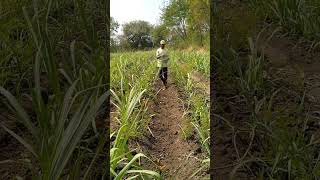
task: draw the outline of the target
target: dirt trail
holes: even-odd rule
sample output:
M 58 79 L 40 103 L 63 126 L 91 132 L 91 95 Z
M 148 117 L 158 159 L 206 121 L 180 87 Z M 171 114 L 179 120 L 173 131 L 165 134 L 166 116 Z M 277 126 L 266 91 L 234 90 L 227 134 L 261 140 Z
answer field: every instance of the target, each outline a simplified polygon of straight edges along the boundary
M 189 179 L 191 175 L 199 169 L 201 164 L 195 157 L 201 150 L 195 139 L 191 140 L 185 140 L 182 129 L 184 121 L 184 114 L 182 101 L 179 97 L 178 89 L 170 77 L 169 80 L 169 88 L 160 90 L 156 97 L 156 101 L 150 105 L 150 110 L 154 115 L 149 125 L 152 133 L 149 138 L 145 139 L 143 150 L 153 161 L 157 163 L 158 167 L 166 179 L 184 180 Z M 161 82 L 158 81 L 156 87 L 157 90 L 164 87 L 161 86 Z M 199 179 L 199 177 L 194 177 L 190 179 Z

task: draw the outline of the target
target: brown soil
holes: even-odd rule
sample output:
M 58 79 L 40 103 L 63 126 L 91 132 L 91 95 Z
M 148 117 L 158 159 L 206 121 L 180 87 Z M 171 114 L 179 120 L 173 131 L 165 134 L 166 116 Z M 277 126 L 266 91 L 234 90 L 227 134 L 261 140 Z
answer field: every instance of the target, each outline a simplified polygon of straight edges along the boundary
M 32 157 L 31 153 L 27 151 L 25 147 L 20 143 L 12 136 L 0 126 L 0 179 L 13 179 L 17 176 L 25 177 L 25 178 L 29 177 L 30 173 L 28 169 L 26 161 L 33 161 L 34 158 Z M 7 107 L 2 107 L 0 102 L 0 124 L 15 132 L 24 139 L 27 135 L 24 128 L 21 128 L 21 125 L 17 123 L 17 119 L 14 114 L 8 112 Z
M 211 126 L 211 130 L 213 135 L 213 145 L 210 147 L 213 148 L 211 161 L 213 161 L 211 169 L 211 177 L 216 180 L 224 180 L 231 179 L 232 174 L 233 179 L 240 180 L 251 180 L 255 179 L 253 175 L 249 174 L 244 167 L 240 167 L 233 175 L 232 172 L 237 165 L 239 164 L 240 160 L 239 160 L 245 153 L 248 144 L 243 138 L 243 134 L 238 133 L 245 124 L 247 120 L 247 116 L 245 106 L 241 106 L 241 101 L 239 97 L 235 98 L 229 97 L 227 93 L 223 95 L 218 93 L 217 97 L 221 95 L 228 97 L 226 100 L 228 102 L 221 103 L 226 105 L 223 109 L 228 113 L 224 113 L 223 117 L 219 115 L 213 115 L 213 126 Z M 249 134 L 245 134 L 245 139 L 249 139 Z M 234 108 L 233 104 L 238 105 Z
M 162 173 L 165 179 L 175 179 L 180 180 L 189 179 L 191 175 L 201 167 L 201 161 L 197 157 L 201 156 L 201 147 L 197 144 L 195 139 L 191 140 L 184 140 L 183 135 L 182 127 L 185 122 L 182 100 L 179 97 L 178 89 L 169 77 L 169 85 L 167 89 L 164 89 L 160 81 L 157 82 L 156 89 L 160 90 L 156 97 L 155 101 L 150 106 L 150 110 L 154 115 L 149 125 L 151 131 L 151 135 L 140 142 L 142 145 L 143 152 L 147 154 L 157 165 L 157 167 Z M 203 179 L 203 176 L 196 176 L 191 179 Z
M 296 86 L 296 88 L 304 88 L 306 91 L 306 95 L 309 101 L 318 102 L 320 101 L 320 90 L 319 92 L 320 84 L 320 51 L 310 50 L 307 44 L 303 43 L 298 43 L 296 39 L 291 39 L 276 34 L 269 40 L 271 41 L 265 43 L 264 48 L 259 49 L 264 52 L 265 56 L 272 66 L 269 69 L 269 73 L 273 79 L 280 78 L 286 82 L 290 85 Z M 263 39 L 265 39 L 271 35 L 270 31 L 266 33 Z M 300 81 L 302 85 L 298 87 Z
M 0 146 L 0 179 L 14 179 L 18 176 L 23 177 L 27 179 L 31 179 L 30 176 L 31 172 L 29 168 L 28 169 L 28 165 L 35 163 L 35 160 L 30 152 L 20 143 L 13 137 L 7 133 L 1 137 Z M 19 135 L 23 137 L 27 136 L 26 134 L 25 136 L 23 131 L 19 130 L 19 128 L 14 128 L 16 129 L 10 129 L 15 131 Z
M 6 112 L 6 110 L 4 109 L 0 109 L 1 113 L 0 114 L 0 123 L 10 129 L 15 129 L 17 125 L 16 122 L 16 118 L 10 113 Z M 0 143 L 4 137 L 5 138 L 8 133 L 1 127 L 0 128 Z

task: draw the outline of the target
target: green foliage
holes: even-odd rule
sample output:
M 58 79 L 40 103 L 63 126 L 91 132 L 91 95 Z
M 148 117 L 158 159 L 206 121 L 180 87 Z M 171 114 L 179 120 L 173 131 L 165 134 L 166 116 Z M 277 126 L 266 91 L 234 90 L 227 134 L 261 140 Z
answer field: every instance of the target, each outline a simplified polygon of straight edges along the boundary
M 111 124 L 118 124 L 119 128 L 115 129 L 111 132 L 111 137 L 115 135 L 115 140 L 111 141 L 110 168 L 111 176 L 115 179 L 121 179 L 125 177 L 130 178 L 152 178 L 161 179 L 161 176 L 157 173 L 153 171 L 147 170 L 140 166 L 138 162 L 140 158 L 148 158 L 144 155 L 140 153 L 132 156 L 131 151 L 128 146 L 128 141 L 132 138 L 144 132 L 144 127 L 148 122 L 148 118 L 146 113 L 147 109 L 146 103 L 148 99 L 145 94 L 151 91 L 151 86 L 155 77 L 154 75 L 156 71 L 155 61 L 152 61 L 153 53 L 155 52 L 128 52 L 122 53 L 111 54 L 111 85 L 113 97 L 112 98 L 112 103 L 116 109 L 116 117 L 112 119 Z M 151 64 L 147 68 L 145 64 Z
M 146 171 L 144 167 L 140 167 L 137 161 L 132 167 L 127 169 L 123 168 L 136 159 L 131 155 L 131 151 L 128 147 L 127 142 L 139 132 L 143 132 L 143 126 L 148 120 L 145 113 L 146 108 L 145 104 L 151 94 L 147 93 L 151 91 L 154 80 L 157 78 L 154 57 L 154 51 L 146 52 L 131 52 L 111 54 L 111 86 L 113 90 L 113 100 L 114 105 L 117 109 L 117 117 L 112 121 L 120 126 L 111 134 L 117 138 L 112 142 L 112 154 L 111 159 L 115 159 L 112 163 L 111 172 L 114 172 L 113 176 L 116 177 L 122 170 L 130 172 L 134 169 L 136 173 L 140 170 Z M 187 133 L 184 131 L 186 137 L 192 133 L 196 133 L 200 144 L 201 144 L 206 155 L 207 160 L 203 162 L 203 166 L 199 171 L 195 172 L 194 176 L 200 172 L 202 172 L 209 167 L 209 137 L 210 131 L 209 104 L 208 95 L 196 90 L 193 81 L 188 74 L 194 69 L 204 73 L 207 78 L 209 74 L 209 52 L 189 52 L 171 51 L 171 59 L 170 64 L 172 74 L 180 88 L 186 90 L 187 99 L 186 116 L 190 120 L 185 129 L 189 129 Z M 136 174 L 137 178 L 143 175 Z M 182 67 L 182 63 L 186 65 Z
M 127 160 L 126 155 L 127 154 L 121 154 L 117 156 L 114 156 L 118 149 L 114 148 L 109 152 L 111 152 L 110 155 L 112 157 L 110 162 L 113 163 L 122 164 L 124 163 L 125 165 L 121 170 L 121 171 L 117 173 L 114 169 L 110 167 L 111 177 L 115 179 L 113 180 L 119 180 L 125 178 L 123 177 L 127 177 L 127 179 L 146 178 L 145 176 L 148 175 L 147 177 L 150 178 L 152 177 L 158 179 L 162 179 L 162 178 L 159 173 L 153 171 L 140 169 L 136 170 L 130 170 L 131 167 L 142 157 L 148 158 L 143 154 L 141 153 L 135 155 L 129 162 L 125 163 L 124 162 Z
M 124 34 L 117 37 L 117 40 L 121 42 L 118 46 L 114 46 L 113 50 L 137 50 L 148 49 L 148 47 L 153 47 L 158 46 L 160 40 L 165 39 L 171 47 L 177 48 L 202 47 L 208 47 L 210 42 L 209 29 L 210 29 L 209 22 L 210 18 L 209 14 L 210 4 L 208 0 L 201 0 L 197 1 L 187 0 L 170 0 L 161 10 L 161 22 L 153 27 L 145 21 L 134 21 L 124 24 Z
M 153 45 L 151 37 L 151 34 L 153 27 L 149 22 L 138 20 L 140 21 L 134 21 L 127 23 L 126 22 L 123 26 L 123 39 L 121 39 L 125 42 L 121 42 L 127 44 L 129 48 L 134 49 L 142 49 L 148 47 L 152 47 Z
M 241 126 L 242 131 L 235 131 L 239 134 L 244 133 L 241 137 L 248 137 L 247 133 L 251 131 L 250 136 L 247 140 L 249 145 L 244 147 L 247 151 L 237 160 L 238 164 L 231 173 L 232 176 L 238 171 L 245 169 L 253 171 L 257 179 L 317 179 L 319 168 L 319 141 L 315 137 L 319 134 L 306 129 L 318 119 L 311 118 L 309 112 L 303 110 L 307 107 L 304 95 L 298 96 L 292 95 L 292 91 L 299 94 L 301 89 L 282 90 L 286 86 L 279 87 L 263 77 L 263 58 L 257 55 L 256 46 L 254 41 L 249 39 L 250 50 L 249 61 L 243 65 L 238 62 L 242 61 L 235 53 L 229 50 L 215 55 L 215 58 L 218 63 L 217 76 L 217 92 L 224 93 L 228 93 L 228 95 L 217 98 L 217 106 L 220 114 L 227 116 L 228 112 L 219 107 L 225 104 L 234 104 L 240 107 L 241 112 L 247 112 L 251 115 L 245 116 L 247 120 L 245 124 Z M 244 100 L 231 101 L 230 96 L 239 98 Z M 227 122 L 229 126 L 236 122 Z M 243 97 L 239 92 L 245 92 Z M 298 103 L 292 100 L 298 98 Z M 236 119 L 243 115 L 232 117 Z
M 172 31 L 176 33 L 180 38 L 185 39 L 187 38 L 187 22 L 188 12 L 189 8 L 186 0 L 171 0 L 169 5 L 164 8 L 163 11 L 162 17 L 161 17 L 165 25 L 169 27 L 171 30 Z
M 209 0 L 196 0 L 198 1 L 189 0 L 188 3 L 189 8 L 189 12 L 187 21 L 189 25 L 188 28 L 189 33 L 191 37 L 191 42 L 195 43 L 198 46 L 209 46 L 209 41 L 210 21 L 210 16 L 207 15 L 210 11 L 210 4 Z
M 11 93 L 0 87 L 0 92 L 7 98 L 11 105 L 15 110 L 21 122 L 26 126 L 33 138 L 33 143 L 28 143 L 29 140 L 24 139 L 3 125 L 2 126 L 5 130 L 13 136 L 29 150 L 39 161 L 42 172 L 40 176 L 41 179 L 59 179 L 67 163 L 85 131 L 94 118 L 102 104 L 107 98 L 108 94 L 106 93 L 97 99 L 93 98 L 97 91 L 86 91 L 74 93 L 78 80 L 73 83 L 66 93 L 63 100 L 60 105 L 54 101 L 50 101 L 46 106 L 43 101 L 40 91 L 39 65 L 41 61 L 37 60 L 35 68 L 35 87 L 33 97 L 33 107 L 37 115 L 37 125 L 35 126 L 28 114 L 11 94 Z M 88 93 L 85 97 L 81 94 L 84 92 Z
M 2 58 L 0 60 L 0 85 L 6 88 L 12 88 L 17 87 L 13 90 L 19 91 L 21 81 L 25 82 L 27 78 L 26 77 L 32 76 L 32 67 L 29 65 L 32 64 L 32 56 L 34 53 L 34 48 L 32 45 L 32 41 L 30 33 L 29 34 L 27 24 L 24 20 L 24 16 L 22 10 L 22 6 L 26 5 L 26 1 L 9 1 L 5 0 L 0 2 L 0 6 L 2 9 L 0 12 L 0 54 Z
M 239 67 L 239 71 L 240 79 L 239 77 L 240 82 L 240 86 L 242 90 L 242 92 L 246 95 L 252 96 L 257 93 L 261 91 L 264 83 L 263 70 L 264 57 L 263 56 L 258 56 L 257 45 L 253 40 L 252 38 L 249 38 L 249 44 L 251 52 L 249 56 L 249 60 L 248 64 L 244 73 L 243 74 L 242 69 L 243 68 Z
M 319 9 L 320 3 L 318 0 L 279 0 L 275 1 L 275 0 L 270 1 L 262 0 L 251 0 L 252 5 L 257 10 L 260 15 L 269 17 L 280 26 L 284 28 L 288 32 L 292 34 L 297 36 L 301 35 L 307 39 L 314 41 L 315 40 L 319 43 L 320 37 L 319 30 L 320 24 L 320 13 Z
M 118 32 L 119 24 L 113 17 L 111 17 L 110 22 L 110 32 L 111 30 L 110 35 L 112 36 L 116 33 Z
M 173 75 L 178 86 L 185 91 L 185 95 L 187 106 L 185 110 L 185 114 L 187 114 L 186 118 L 189 118 L 191 122 L 189 123 L 194 130 L 198 136 L 198 140 L 207 156 L 205 157 L 210 158 L 210 148 L 209 144 L 210 140 L 210 113 L 209 96 L 198 89 L 190 75 L 194 71 L 198 71 L 202 73 L 208 73 L 209 66 L 197 66 L 197 60 L 195 59 L 200 59 L 205 64 L 210 62 L 209 58 L 209 54 L 206 52 L 202 53 L 184 52 L 172 51 L 172 62 L 171 66 Z M 204 168 L 208 168 L 210 164 L 206 161 L 202 167 L 194 175 L 200 172 Z M 209 81 L 209 74 L 203 74 Z M 191 133 L 187 131 L 186 136 Z M 189 126 L 184 129 L 188 130 Z
M 41 179 L 59 179 L 63 176 L 72 176 L 78 173 L 80 166 L 75 150 L 79 146 L 84 134 L 93 135 L 87 131 L 90 123 L 95 130 L 95 118 L 109 95 L 106 87 L 107 63 L 104 58 L 106 40 L 105 31 L 106 23 L 104 17 L 106 4 L 102 1 L 54 1 L 50 0 L 16 1 L 9 1 L 5 0 L 0 2 L 1 13 L 0 36 L 0 51 L 2 58 L 0 62 L 1 99 L 13 111 L 17 118 L 26 128 L 26 134 L 30 134 L 32 139 L 18 136 L 15 130 L 10 129 L 4 124 L 0 124 L 4 129 L 26 147 L 33 155 L 36 160 L 32 170 L 40 168 L 40 171 L 35 174 L 28 174 Z M 78 168 L 70 168 L 68 162 L 77 158 Z M 21 94 L 30 97 L 30 102 L 20 101 Z M 33 104 L 27 109 L 23 108 L 27 102 Z M 4 66 L 7 73 L 2 72 Z
M 118 29 L 120 25 L 113 17 L 111 17 L 110 22 L 110 47 L 111 51 L 117 50 L 116 49 L 117 45 L 116 34 L 118 31 Z
M 318 167 L 317 165 L 319 160 L 318 143 L 313 137 L 314 136 L 307 135 L 306 128 L 306 123 L 310 120 L 307 114 L 305 118 L 302 114 L 295 117 L 290 115 L 293 111 L 301 112 L 298 105 L 292 104 L 294 107 L 288 111 L 284 112 L 275 107 L 274 101 L 278 98 L 283 95 L 284 92 L 279 89 L 271 93 L 270 97 L 264 97 L 260 100 L 256 100 L 254 115 L 252 123 L 257 125 L 258 130 L 256 136 L 260 139 L 264 140 L 263 146 L 259 148 L 264 152 L 259 158 L 264 162 L 259 162 L 260 168 L 260 175 L 274 179 L 316 179 L 317 175 Z M 269 101 L 265 100 L 269 98 Z
M 216 48 L 214 49 L 217 51 L 222 51 L 231 48 L 235 50 L 244 49 L 246 46 L 248 37 L 257 32 L 258 18 L 255 13 L 249 10 L 241 10 L 234 8 L 227 8 L 219 7 L 216 13 L 217 15 L 213 17 L 212 24 L 211 22 L 211 27 L 213 30 L 213 40 Z
M 168 38 L 169 34 L 169 30 L 166 25 L 162 24 L 161 25 L 155 26 L 152 32 L 152 36 L 153 42 L 155 46 L 159 45 L 161 40 L 166 40 Z
M 180 47 L 186 48 L 192 45 L 201 47 L 209 45 L 209 22 L 210 18 L 209 13 L 210 6 L 209 1 L 205 0 L 198 1 L 178 0 L 171 0 L 167 6 L 163 8 L 163 12 L 161 18 L 163 22 L 163 25 L 169 28 L 171 37 L 169 39 L 173 42 L 175 46 Z

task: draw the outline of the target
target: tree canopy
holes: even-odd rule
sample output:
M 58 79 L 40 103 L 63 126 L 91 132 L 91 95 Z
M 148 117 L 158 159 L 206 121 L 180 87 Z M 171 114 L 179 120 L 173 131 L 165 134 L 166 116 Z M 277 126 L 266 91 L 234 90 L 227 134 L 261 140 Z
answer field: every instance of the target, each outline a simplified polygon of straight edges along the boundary
M 152 39 L 155 45 L 159 44 L 161 40 L 166 40 L 169 34 L 169 30 L 166 25 L 163 24 L 155 26 L 152 32 Z
M 187 37 L 187 23 L 188 13 L 189 9 L 188 4 L 186 0 L 172 0 L 169 5 L 163 8 L 163 13 L 161 18 L 163 21 L 164 25 L 168 27 L 183 39 L 186 39 Z
M 138 20 L 139 21 L 134 21 L 127 23 L 126 22 L 123 26 L 123 40 L 125 40 L 127 44 L 130 48 L 135 49 L 140 49 L 153 46 L 152 38 L 151 37 L 151 33 L 153 29 L 153 27 L 149 22 Z
M 117 40 L 116 34 L 118 31 L 118 29 L 120 25 L 112 16 L 110 19 L 110 45 L 112 50 L 114 50 L 117 45 L 117 41 L 116 38 Z
M 210 0 L 170 0 L 167 5 L 161 8 L 160 23 L 161 24 L 153 25 L 148 22 L 140 20 L 133 21 L 123 24 L 123 34 L 117 37 L 121 47 L 125 49 L 142 49 L 157 46 L 161 39 L 165 39 L 172 45 L 176 47 L 186 47 L 191 45 L 194 46 L 207 47 L 209 46 L 210 16 Z M 119 26 L 114 20 L 110 30 L 115 33 Z

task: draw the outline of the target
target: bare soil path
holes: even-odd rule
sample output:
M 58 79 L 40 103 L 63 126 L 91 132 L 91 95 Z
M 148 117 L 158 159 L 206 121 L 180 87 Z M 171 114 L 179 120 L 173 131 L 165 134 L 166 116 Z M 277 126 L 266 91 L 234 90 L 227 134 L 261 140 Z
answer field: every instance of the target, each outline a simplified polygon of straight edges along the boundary
M 164 89 L 160 81 L 156 82 L 156 89 L 160 90 L 157 95 L 155 101 L 150 106 L 150 110 L 154 115 L 149 125 L 152 134 L 153 135 L 143 141 L 149 141 L 143 143 L 144 145 L 143 150 L 153 161 L 157 163 L 158 167 L 161 171 L 165 179 L 172 180 L 198 179 L 201 177 L 196 177 L 190 178 L 190 176 L 200 168 L 201 162 L 196 157 L 201 151 L 201 147 L 197 144 L 195 139 L 191 140 L 185 140 L 182 129 L 183 124 L 185 120 L 183 108 L 183 103 L 181 99 L 179 99 L 179 94 L 178 89 L 169 75 L 168 89 Z

